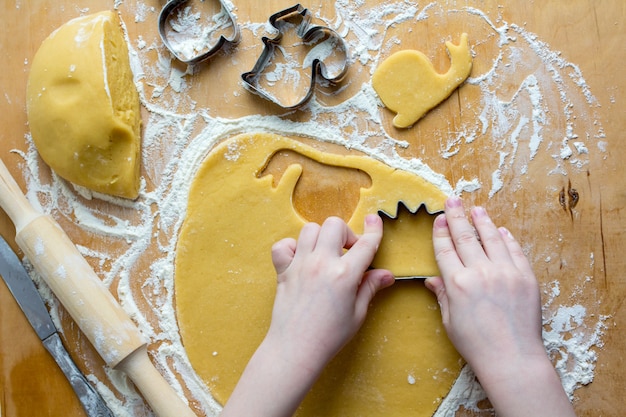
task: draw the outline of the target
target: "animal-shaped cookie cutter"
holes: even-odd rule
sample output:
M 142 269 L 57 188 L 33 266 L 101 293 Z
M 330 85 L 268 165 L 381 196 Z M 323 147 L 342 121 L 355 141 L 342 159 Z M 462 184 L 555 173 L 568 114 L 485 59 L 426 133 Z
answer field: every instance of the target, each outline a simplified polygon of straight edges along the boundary
M 242 74 L 242 79 L 246 88 L 252 92 L 268 100 L 285 109 L 297 109 L 309 101 L 313 95 L 318 75 L 325 80 L 334 84 L 342 81 L 348 70 L 348 49 L 345 42 L 338 33 L 327 27 L 316 25 L 311 25 L 311 12 L 300 4 L 296 5 L 274 14 L 270 16 L 269 23 L 279 32 L 274 38 L 262 37 L 264 48 L 252 70 Z M 333 41 L 333 52 L 344 55 L 339 60 L 338 70 L 333 74 L 329 68 L 318 56 L 311 61 L 311 79 L 307 92 L 300 101 L 294 104 L 284 104 L 281 100 L 265 91 L 258 83 L 263 72 L 271 63 L 277 47 L 280 45 L 283 35 L 284 21 L 294 16 L 302 18 L 296 30 L 296 34 L 306 43 L 325 37 Z
M 221 35 L 213 45 L 208 45 L 200 43 L 200 48 L 194 47 L 194 54 L 184 54 L 181 50 L 171 43 L 167 33 L 167 21 L 189 0 L 169 0 L 163 7 L 159 15 L 158 22 L 158 28 L 160 36 L 164 44 L 173 55 L 181 62 L 191 65 L 199 63 L 210 58 L 226 45 L 238 43 L 240 38 L 240 32 L 234 16 L 226 5 L 220 0 L 214 0 L 219 2 L 221 9 L 220 13 L 215 18 L 223 17 L 226 21 L 232 25 L 232 34 L 228 36 Z M 203 33 L 203 36 L 208 38 L 209 33 Z M 203 52 L 197 52 L 198 48 Z M 204 39 L 198 39 L 199 42 Z

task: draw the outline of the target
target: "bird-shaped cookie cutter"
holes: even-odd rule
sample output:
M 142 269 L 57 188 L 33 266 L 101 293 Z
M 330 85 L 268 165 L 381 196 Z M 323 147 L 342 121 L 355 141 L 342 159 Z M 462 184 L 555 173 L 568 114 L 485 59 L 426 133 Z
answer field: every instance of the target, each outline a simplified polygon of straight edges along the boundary
M 274 38 L 262 37 L 264 48 L 252 70 L 241 75 L 245 87 L 252 92 L 268 100 L 285 109 L 297 109 L 309 101 L 313 95 L 318 74 L 324 79 L 334 84 L 342 81 L 348 70 L 348 48 L 345 42 L 338 33 L 328 27 L 316 25 L 311 25 L 311 12 L 298 3 L 291 7 L 270 16 L 269 23 L 279 32 Z M 259 86 L 258 81 L 264 70 L 271 64 L 272 58 L 283 37 L 283 26 L 281 22 L 297 15 L 301 16 L 301 21 L 296 30 L 297 35 L 305 42 L 313 41 L 319 36 L 325 36 L 336 41 L 334 49 L 339 51 L 343 56 L 338 65 L 339 69 L 336 74 L 331 74 L 326 65 L 318 58 L 314 58 L 311 63 L 311 80 L 307 92 L 300 101 L 292 105 L 286 105 L 277 98 L 269 94 Z
M 206 51 L 190 56 L 184 54 L 170 42 L 167 32 L 167 23 L 172 15 L 182 6 L 190 0 L 169 0 L 163 7 L 159 15 L 158 22 L 158 30 L 161 38 L 164 44 L 177 60 L 190 65 L 196 64 L 208 59 L 217 53 L 221 49 L 230 44 L 238 44 L 240 37 L 240 32 L 234 16 L 226 5 L 220 0 L 219 1 L 221 9 L 220 14 L 224 14 L 226 18 L 232 25 L 232 34 L 229 36 L 220 35 L 219 39 L 212 45 L 208 46 Z

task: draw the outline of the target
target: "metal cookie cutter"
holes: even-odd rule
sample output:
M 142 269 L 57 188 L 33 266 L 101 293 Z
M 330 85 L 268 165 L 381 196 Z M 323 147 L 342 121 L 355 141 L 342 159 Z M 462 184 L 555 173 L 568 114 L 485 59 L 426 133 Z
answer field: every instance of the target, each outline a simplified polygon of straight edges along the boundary
M 192 65 L 203 61 L 211 57 L 227 44 L 234 44 L 238 43 L 240 36 L 239 29 L 234 17 L 226 5 L 220 0 L 213 0 L 218 1 L 221 9 L 219 13 L 215 15 L 213 19 L 215 27 L 208 30 L 204 29 L 199 36 L 194 37 L 196 42 L 190 42 L 186 36 L 187 49 L 193 49 L 190 53 L 187 51 L 183 51 L 182 44 L 176 45 L 171 43 L 166 28 L 168 22 L 172 16 L 188 0 L 169 0 L 164 6 L 159 14 L 158 23 L 159 34 L 164 44 L 177 59 L 184 63 Z M 232 26 L 232 32 L 231 36 L 220 35 L 219 39 L 212 45 L 207 43 L 211 32 L 228 26 Z M 184 30 L 183 23 L 179 29 L 172 27 L 173 31 L 178 32 Z M 198 25 L 189 25 L 195 27 L 197 31 Z
M 444 214 L 444 210 L 438 210 L 430 211 L 425 203 L 421 203 L 415 210 L 411 210 L 402 200 L 398 202 L 396 212 L 395 214 L 391 214 L 384 210 L 379 210 L 378 214 L 381 218 L 386 219 L 397 220 L 400 214 L 400 209 L 402 208 L 412 215 L 415 215 L 422 210 L 422 212 L 434 218 L 440 214 Z M 398 275 L 394 277 L 397 280 L 420 280 L 429 278 L 432 275 Z
M 310 25 L 311 15 L 310 11 L 299 4 L 296 5 L 270 16 L 269 23 L 278 31 L 278 35 L 272 39 L 266 37 L 262 38 L 264 48 L 252 70 L 242 74 L 242 79 L 246 88 L 253 92 L 285 109 L 295 109 L 303 105 L 312 97 L 316 83 L 317 75 L 332 83 L 339 83 L 348 71 L 348 49 L 346 44 L 339 34 L 327 27 L 315 25 Z M 311 42 L 320 39 L 326 39 L 332 42 L 332 52 L 338 52 L 343 55 L 338 65 L 332 66 L 339 68 L 330 69 L 318 55 L 311 62 L 311 78 L 309 87 L 307 92 L 301 100 L 295 104 L 290 105 L 282 103 L 280 99 L 271 95 L 259 85 L 259 80 L 263 72 L 271 63 L 276 49 L 280 44 L 283 37 L 283 31 L 286 21 L 297 16 L 301 20 L 296 29 L 296 35 L 305 42 Z

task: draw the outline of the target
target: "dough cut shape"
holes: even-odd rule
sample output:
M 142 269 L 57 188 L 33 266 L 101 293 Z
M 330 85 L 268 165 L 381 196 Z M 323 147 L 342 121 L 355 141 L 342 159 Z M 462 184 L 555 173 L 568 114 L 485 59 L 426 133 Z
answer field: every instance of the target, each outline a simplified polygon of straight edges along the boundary
M 271 247 L 274 242 L 287 236 L 296 237 L 305 221 L 293 207 L 292 196 L 304 169 L 302 164 L 288 165 L 278 180 L 264 169 L 276 154 L 286 150 L 297 153 L 322 164 L 361 170 L 371 178 L 371 186 L 361 188 L 359 201 L 348 223 L 358 233 L 362 232 L 363 216 L 381 210 L 395 217 L 399 201 L 408 208 L 398 215 L 411 222 L 409 211 L 442 211 L 445 194 L 420 176 L 392 168 L 368 156 L 327 153 L 290 138 L 264 133 L 239 135 L 226 140 L 212 150 L 199 169 L 191 186 L 186 216 L 179 235 L 175 265 L 175 290 L 177 318 L 184 346 L 193 368 L 205 382 L 218 402 L 226 402 L 248 361 L 268 329 L 276 286 L 276 276 L 271 261 Z M 400 281 L 376 296 L 364 326 L 351 343 L 332 361 L 298 411 L 297 416 L 432 416 L 460 372 L 463 362 L 447 338 L 436 299 L 420 281 Z M 395 233 L 391 228 L 384 234 L 392 250 L 413 240 L 431 241 L 431 231 L 422 236 L 406 233 Z M 431 250 L 426 261 L 405 273 L 417 275 L 435 259 Z M 379 265 L 394 268 L 395 259 L 378 259 Z
M 103 193 L 133 199 L 138 196 L 140 169 L 140 128 L 141 122 L 139 97 L 134 84 L 125 38 L 117 15 L 109 10 L 71 20 L 56 30 L 42 43 L 33 60 L 27 87 L 27 107 L 29 124 L 33 140 L 42 159 L 61 177 L 75 184 Z
M 397 114 L 393 120 L 393 126 L 400 128 L 406 128 L 411 126 L 421 118 L 429 111 L 451 95 L 454 90 L 467 79 L 471 71 L 472 65 L 472 58 L 467 34 L 463 32 L 458 46 L 449 41 L 445 44 L 451 60 L 450 70 L 443 74 L 437 72 L 428 57 L 418 50 L 404 50 L 396 52 L 382 62 L 372 76 L 372 85 L 386 107 Z

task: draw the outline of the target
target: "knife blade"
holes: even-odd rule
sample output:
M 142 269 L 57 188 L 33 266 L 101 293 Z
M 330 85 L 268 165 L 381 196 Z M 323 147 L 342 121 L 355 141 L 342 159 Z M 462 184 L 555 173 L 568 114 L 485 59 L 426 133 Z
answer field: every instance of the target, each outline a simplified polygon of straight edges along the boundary
M 29 275 L 16 255 L 6 241 L 0 235 L 0 274 L 28 320 L 45 347 L 52 356 L 70 383 L 80 402 L 89 417 L 115 417 L 101 397 L 78 368 L 63 345 L 57 330 L 39 293 Z

